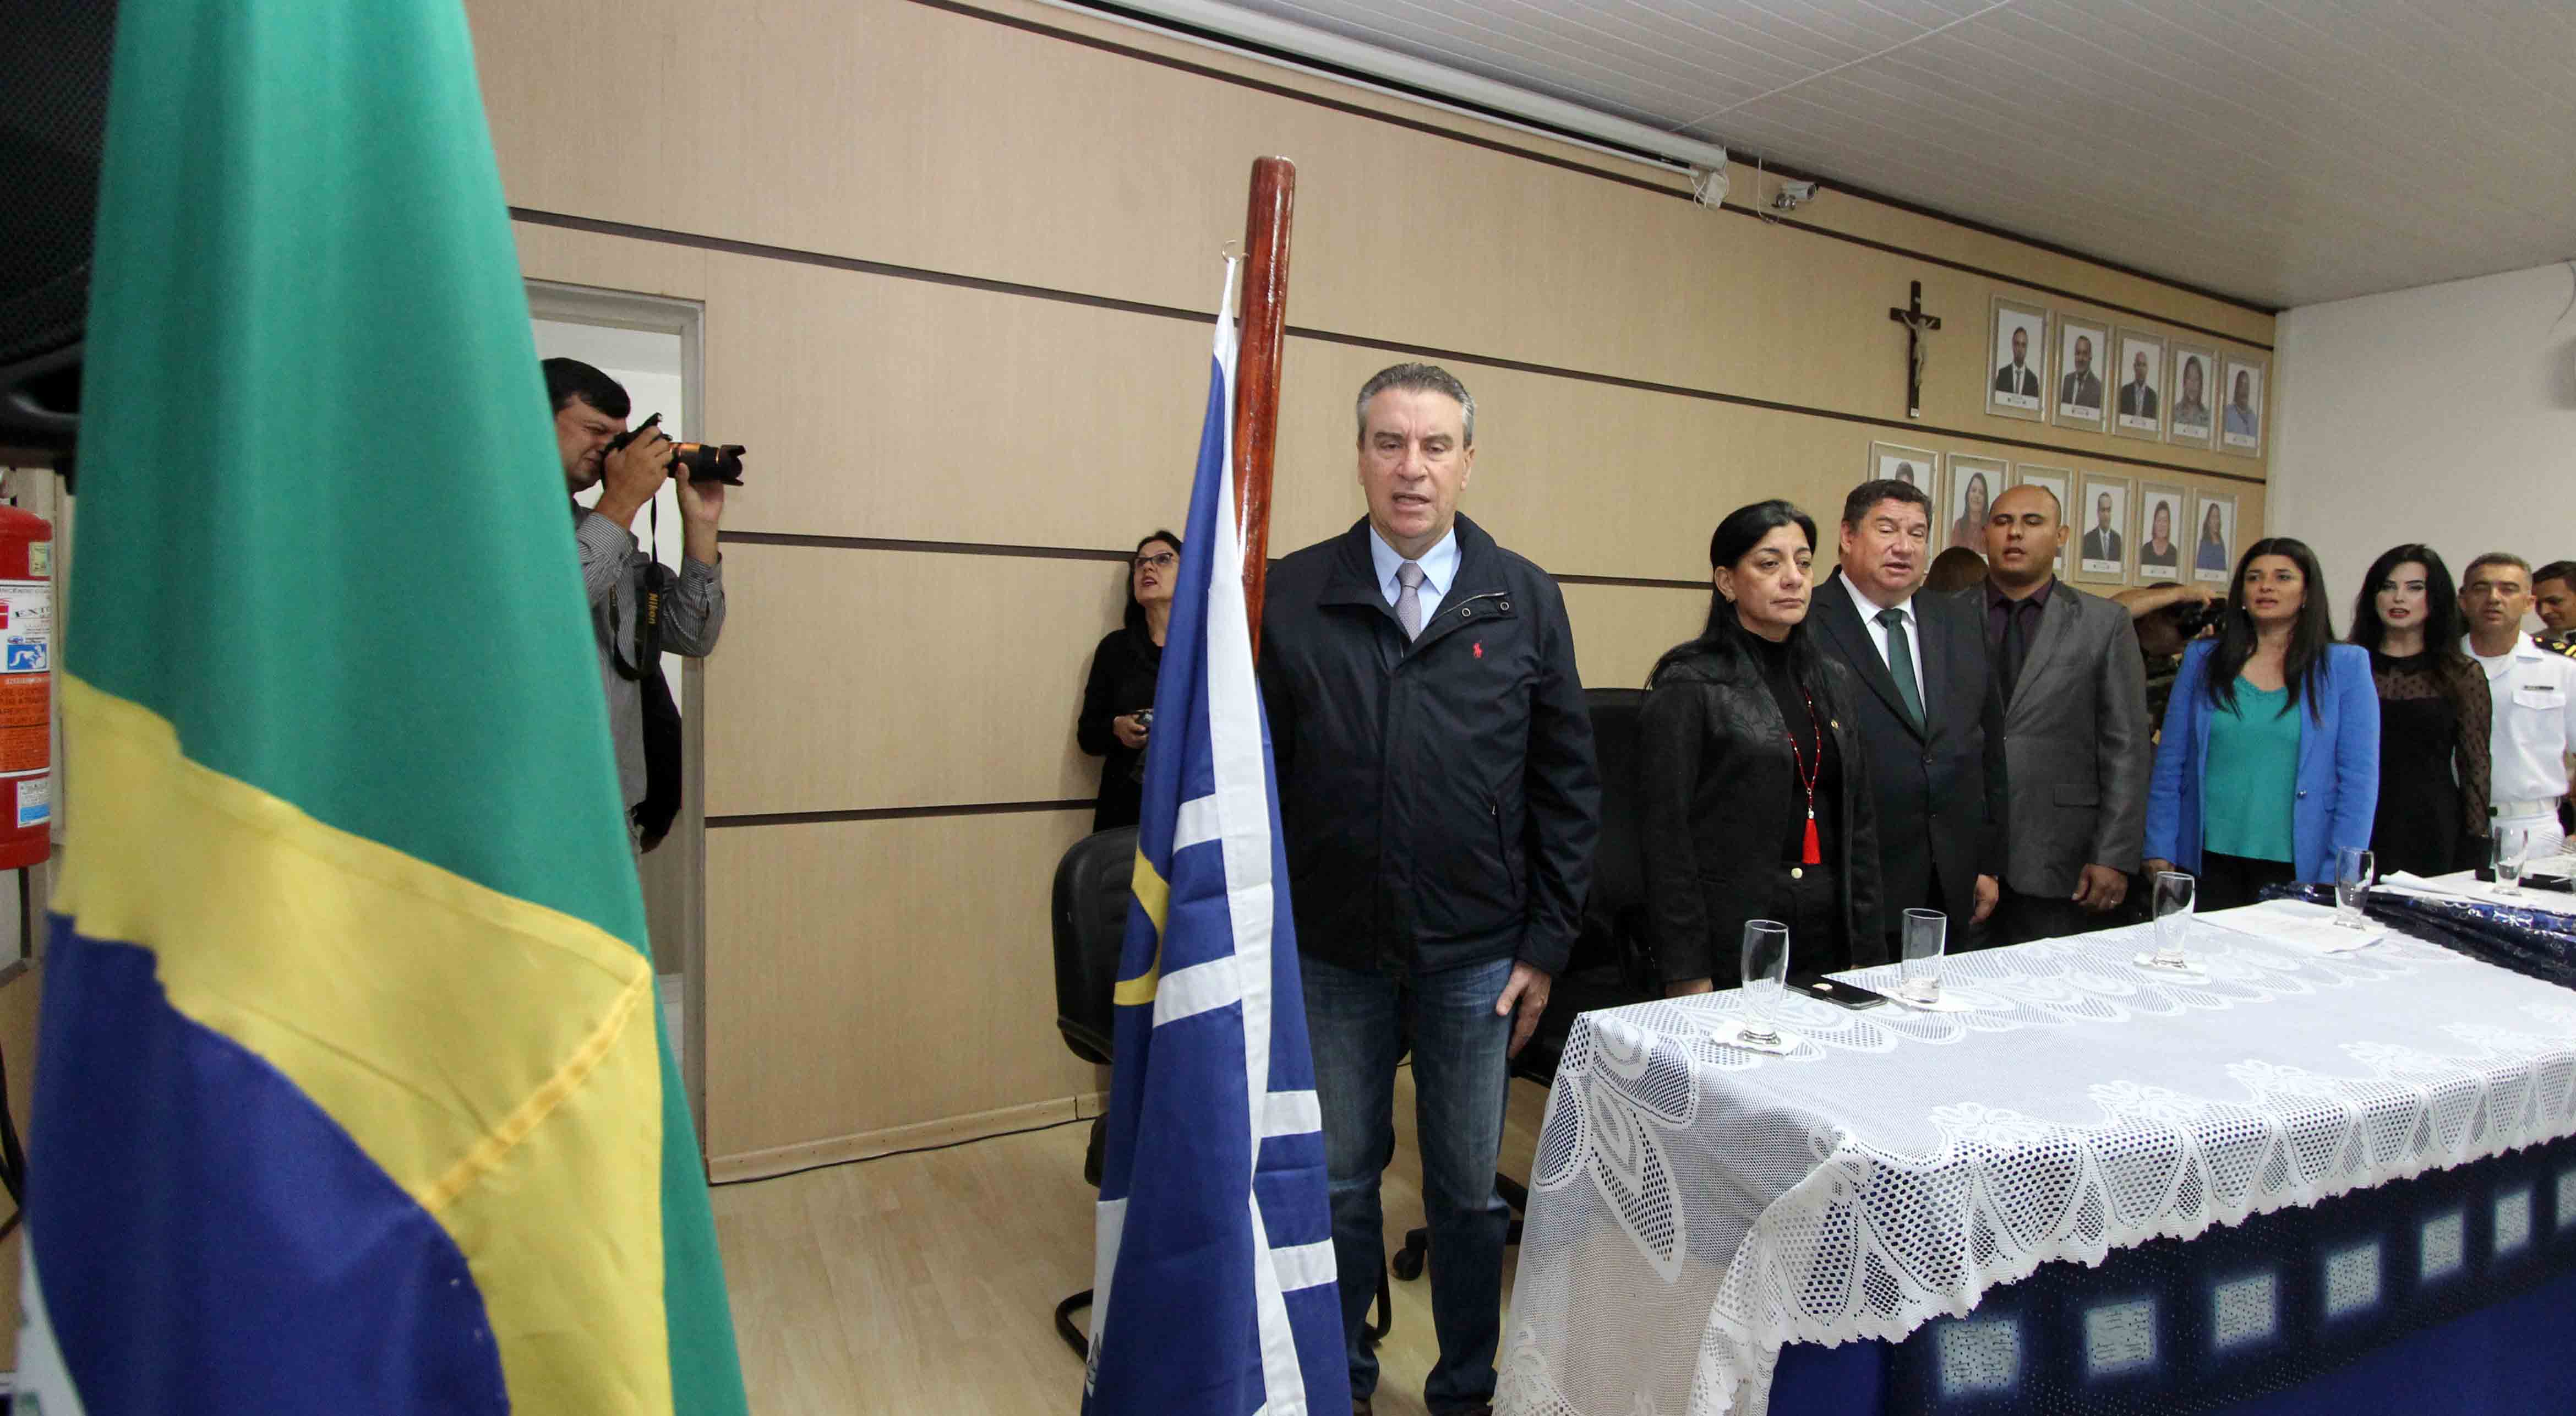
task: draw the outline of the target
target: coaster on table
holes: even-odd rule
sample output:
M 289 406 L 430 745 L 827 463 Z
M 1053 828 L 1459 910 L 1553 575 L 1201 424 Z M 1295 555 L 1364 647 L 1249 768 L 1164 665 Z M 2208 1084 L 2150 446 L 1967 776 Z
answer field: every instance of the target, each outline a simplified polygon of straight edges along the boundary
M 1720 1045 L 1773 1055 L 1788 1055 L 1801 1045 L 1802 1040 L 1796 1033 L 1774 1024 L 1777 1042 L 1762 1042 L 1746 1039 L 1742 1034 L 1743 1019 L 1729 1017 L 1712 1023 L 1709 1028 L 1710 1040 Z
M 1891 989 L 1884 994 L 1894 1002 L 1914 1011 L 1938 1013 L 1953 1013 L 1974 1011 L 1974 1006 L 1961 998 L 1956 993 L 1946 989 L 1938 1002 L 1926 1003 L 1910 997 L 1899 991 Z

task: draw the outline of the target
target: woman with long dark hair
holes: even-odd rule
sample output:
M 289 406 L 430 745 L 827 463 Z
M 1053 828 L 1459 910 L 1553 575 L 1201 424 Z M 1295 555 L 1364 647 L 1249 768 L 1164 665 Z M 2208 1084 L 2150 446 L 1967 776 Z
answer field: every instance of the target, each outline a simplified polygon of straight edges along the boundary
M 1143 759 L 1178 569 L 1182 540 L 1168 530 L 1156 530 L 1140 541 L 1128 565 L 1127 597 L 1122 626 L 1104 638 L 1095 651 L 1077 727 L 1078 744 L 1086 754 L 1105 757 L 1095 809 L 1094 832 L 1139 823 Z
M 2378 797 L 2379 705 L 2365 649 L 2334 643 L 2322 573 L 2312 549 L 2294 538 L 2272 537 L 2249 545 L 2236 569 L 2220 634 L 2188 646 L 2169 701 L 2150 790 L 2146 835 L 2147 872 L 2181 868 L 2199 876 L 2199 907 L 2211 910 L 2253 903 L 2265 886 L 2290 882 L 2333 883 L 2339 848 L 2368 846 Z
M 2489 800 L 2491 701 L 2486 675 L 2458 648 L 2464 631 L 2452 576 L 2441 557 L 2426 544 L 2403 544 L 2382 553 L 2370 567 L 2354 605 L 2350 641 L 2368 651 L 2381 715 L 2380 784 L 2371 844 L 2380 872 L 2403 870 L 2427 876 L 2483 864 Z
M 1885 962 L 1885 939 L 1876 925 L 1880 888 L 1875 815 L 1851 701 L 1857 686 L 1845 666 L 1819 653 L 1806 630 L 1816 529 L 1813 520 L 1789 502 L 1774 499 L 1740 508 L 1720 522 L 1711 539 L 1713 597 L 1702 635 L 1665 653 L 1650 676 L 1641 719 L 1640 764 L 1647 901 L 1662 974 L 1671 993 L 1700 992 L 1739 981 L 1742 926 L 1750 918 L 1774 919 L 1790 926 L 1792 972 L 1810 973 Z

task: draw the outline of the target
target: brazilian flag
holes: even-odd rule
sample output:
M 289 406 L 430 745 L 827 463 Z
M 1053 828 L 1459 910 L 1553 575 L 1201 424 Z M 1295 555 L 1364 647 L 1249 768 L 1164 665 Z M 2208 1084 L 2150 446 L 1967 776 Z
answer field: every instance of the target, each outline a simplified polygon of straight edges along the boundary
M 63 665 L 68 842 L 48 938 L 28 1202 L 22 1410 L 119 1413 L 733 1413 L 745 1408 L 698 1151 L 659 1015 L 559 461 L 459 0 L 125 0 L 119 19 L 102 181 Z

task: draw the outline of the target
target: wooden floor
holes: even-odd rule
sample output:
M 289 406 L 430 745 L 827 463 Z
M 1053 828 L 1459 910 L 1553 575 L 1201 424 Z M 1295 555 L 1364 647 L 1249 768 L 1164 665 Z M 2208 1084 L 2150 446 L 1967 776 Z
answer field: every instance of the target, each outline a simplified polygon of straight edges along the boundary
M 712 1201 L 753 1412 L 783 1416 L 938 1413 L 942 1416 L 1077 1416 L 1083 1368 L 1051 1327 L 1054 1304 L 1092 1281 L 1094 1194 L 1081 1178 L 1087 1123 L 716 1188 Z M 1383 1373 L 1376 1409 L 1383 1416 L 1422 1416 L 1421 1383 L 1433 1357 L 1427 1281 L 1394 1284 L 1395 1328 L 1380 1351 Z M 1407 1069 L 1397 1081 L 1398 1149 L 1383 1190 L 1390 1249 L 1421 1220 L 1418 1156 L 1413 1143 L 1411 1079 Z M 1525 1178 L 1547 1098 L 1536 1084 L 1514 1080 L 1504 1150 L 1504 1172 Z M 1515 1258 L 1506 1256 L 1506 1294 Z

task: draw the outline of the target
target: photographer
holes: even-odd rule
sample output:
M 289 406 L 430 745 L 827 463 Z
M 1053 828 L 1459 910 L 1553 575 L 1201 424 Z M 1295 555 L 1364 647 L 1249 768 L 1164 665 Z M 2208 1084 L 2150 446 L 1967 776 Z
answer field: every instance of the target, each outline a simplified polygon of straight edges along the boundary
M 651 426 L 618 447 L 632 406 L 624 388 L 603 372 L 578 360 L 546 359 L 543 365 L 568 495 L 602 486 L 595 508 L 572 507 L 631 845 L 639 852 L 657 842 L 677 803 L 677 716 L 658 664 L 661 650 L 702 657 L 712 651 L 722 627 L 725 607 L 717 542 L 725 486 L 671 477 L 674 444 Z M 681 511 L 684 560 L 676 578 L 639 544 L 630 525 L 666 481 L 672 482 Z M 650 827 L 642 817 L 650 786 L 659 786 L 656 811 Z M 657 623 L 647 625 L 645 615 L 658 586 Z M 663 731 L 648 755 L 648 720 Z
M 2203 584 L 2176 584 L 2129 589 L 2111 597 L 2128 612 L 2134 624 L 2145 666 L 2147 706 L 2150 724 L 2160 724 L 2188 642 L 2210 632 L 2225 610 L 2215 593 Z

